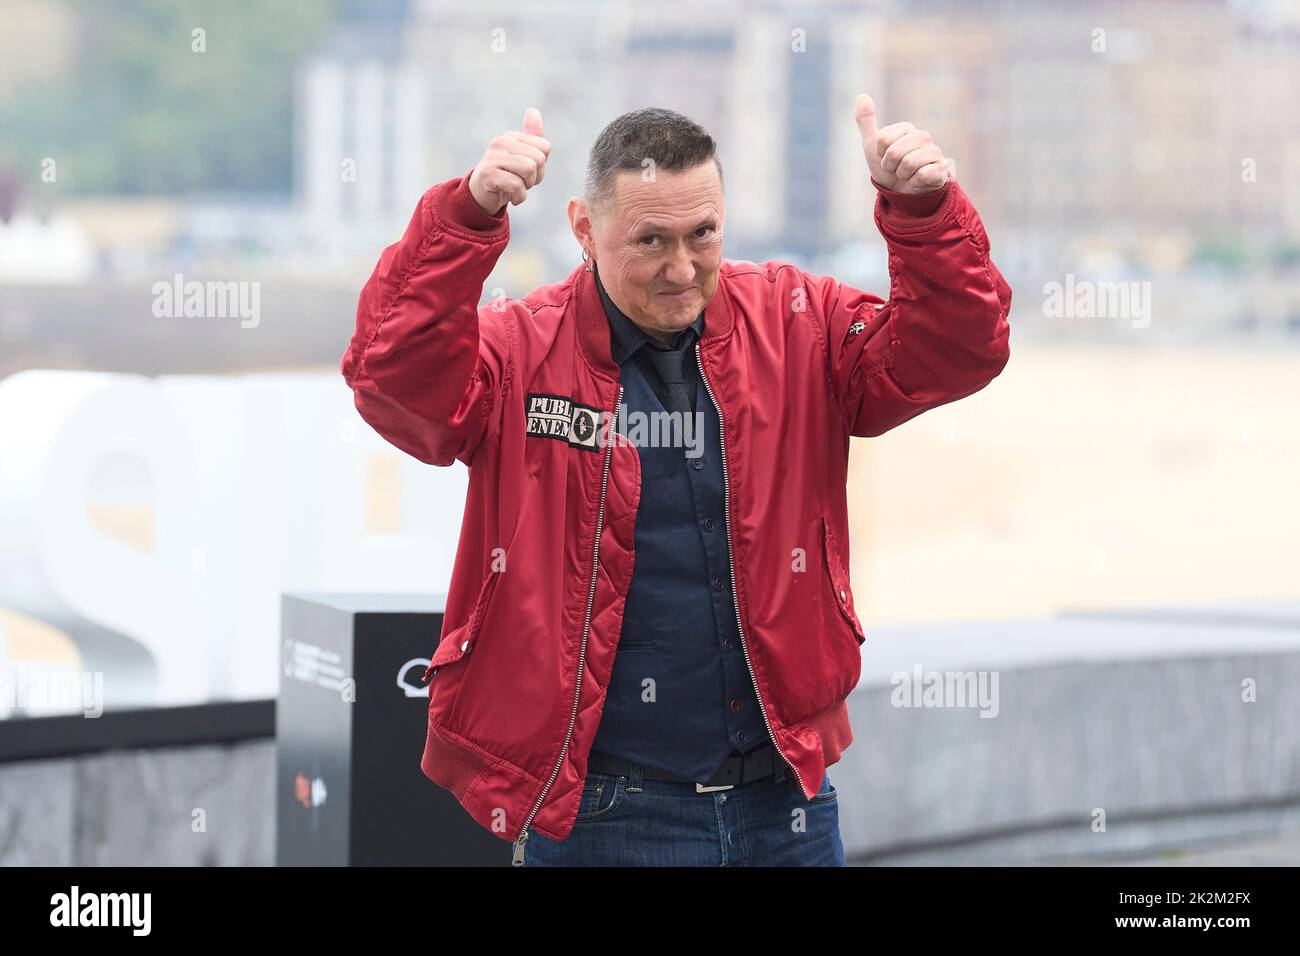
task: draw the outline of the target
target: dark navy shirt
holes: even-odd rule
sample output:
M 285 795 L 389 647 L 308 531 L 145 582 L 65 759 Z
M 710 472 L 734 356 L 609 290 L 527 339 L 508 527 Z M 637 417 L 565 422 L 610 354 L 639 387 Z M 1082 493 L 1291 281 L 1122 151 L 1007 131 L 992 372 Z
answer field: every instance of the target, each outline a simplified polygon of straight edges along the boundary
M 667 430 L 645 429 L 639 442 L 634 415 L 665 414 L 665 389 L 644 351 L 656 343 L 615 306 L 595 276 L 611 327 L 611 356 L 620 365 L 623 401 L 619 430 L 636 441 L 642 476 L 634 539 L 634 572 L 626 601 L 620 641 L 593 750 L 620 756 L 706 784 L 724 758 L 769 742 L 740 641 L 733 595 L 727 538 L 718 413 L 700 380 L 693 347 L 703 330 L 703 313 L 670 344 L 689 349 L 682 371 L 699 429 L 690 452 L 678 444 L 655 446 L 644 434 L 665 435 Z

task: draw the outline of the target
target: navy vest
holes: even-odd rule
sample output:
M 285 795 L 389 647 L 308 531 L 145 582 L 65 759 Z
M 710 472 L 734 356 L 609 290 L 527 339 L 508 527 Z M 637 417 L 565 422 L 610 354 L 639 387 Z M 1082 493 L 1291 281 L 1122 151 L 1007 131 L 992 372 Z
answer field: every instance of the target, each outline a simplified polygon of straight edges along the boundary
M 652 447 L 637 439 L 634 413 L 665 412 L 638 362 L 633 357 L 622 363 L 623 407 L 618 429 L 636 440 L 641 470 L 641 489 L 634 536 L 635 560 L 614 667 L 593 749 L 658 768 L 706 784 L 725 757 L 769 741 L 741 646 L 732 591 L 725 518 L 718 414 L 702 382 L 696 388 L 695 407 L 705 432 L 693 439 L 704 454 L 690 459 L 685 447 Z

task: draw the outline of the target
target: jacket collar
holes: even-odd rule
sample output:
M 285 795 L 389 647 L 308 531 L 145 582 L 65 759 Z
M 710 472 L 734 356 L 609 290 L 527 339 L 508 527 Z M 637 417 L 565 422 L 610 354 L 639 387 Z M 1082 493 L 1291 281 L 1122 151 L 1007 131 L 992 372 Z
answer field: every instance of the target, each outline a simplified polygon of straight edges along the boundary
M 596 373 L 614 381 L 619 380 L 620 368 L 611 355 L 611 324 L 605 310 L 593 272 L 588 272 L 580 264 L 572 275 L 579 342 L 584 358 Z M 703 315 L 703 330 L 699 340 L 702 350 L 730 334 L 734 325 L 726 284 L 725 264 L 713 296 L 706 305 Z

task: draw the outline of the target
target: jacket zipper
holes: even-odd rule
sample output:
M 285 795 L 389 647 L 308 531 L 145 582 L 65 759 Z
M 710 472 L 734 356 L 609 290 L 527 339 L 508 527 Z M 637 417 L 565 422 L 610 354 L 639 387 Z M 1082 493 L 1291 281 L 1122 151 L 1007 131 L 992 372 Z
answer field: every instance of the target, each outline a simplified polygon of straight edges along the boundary
M 704 371 L 700 353 L 700 344 L 698 339 L 695 344 L 697 367 L 708 394 L 718 414 L 721 459 L 724 485 L 724 514 L 728 548 L 729 566 L 737 626 L 746 663 L 766 728 L 775 750 L 789 767 L 802 790 L 803 786 L 802 779 L 797 769 L 786 757 L 780 747 L 772 730 L 753 670 L 744 636 L 740 613 L 736 581 L 729 499 L 729 483 L 725 445 L 725 426 L 722 411 Z
M 523 866 L 525 848 L 529 827 L 561 769 L 572 736 L 579 704 L 581 684 L 585 661 L 585 651 L 589 635 L 597 583 L 599 543 L 602 531 L 608 480 L 614 442 L 610 440 L 604 463 L 597 521 L 593 545 L 593 565 L 575 688 L 573 707 L 565 740 L 553 771 L 527 818 L 515 843 L 512 859 L 512 866 Z M 619 384 L 614 414 L 617 421 L 624 386 Z

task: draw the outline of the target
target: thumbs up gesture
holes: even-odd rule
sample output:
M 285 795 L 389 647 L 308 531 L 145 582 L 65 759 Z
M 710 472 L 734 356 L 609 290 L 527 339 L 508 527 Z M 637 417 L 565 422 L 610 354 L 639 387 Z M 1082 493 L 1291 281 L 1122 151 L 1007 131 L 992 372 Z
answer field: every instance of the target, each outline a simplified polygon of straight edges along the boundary
M 551 145 L 543 136 L 543 126 L 540 111 L 535 107 L 529 107 L 525 113 L 522 131 L 508 131 L 493 139 L 470 176 L 469 189 L 477 203 L 485 212 L 494 215 L 502 209 L 507 202 L 517 206 L 526 200 L 528 190 L 542 181 Z
M 934 143 L 929 133 L 918 129 L 911 122 L 900 122 L 877 129 L 875 103 L 868 94 L 858 94 L 855 113 L 864 151 L 871 177 L 881 186 L 892 191 L 908 194 L 924 194 L 942 188 L 949 178 L 954 178 L 951 159 L 945 157 L 941 148 Z

